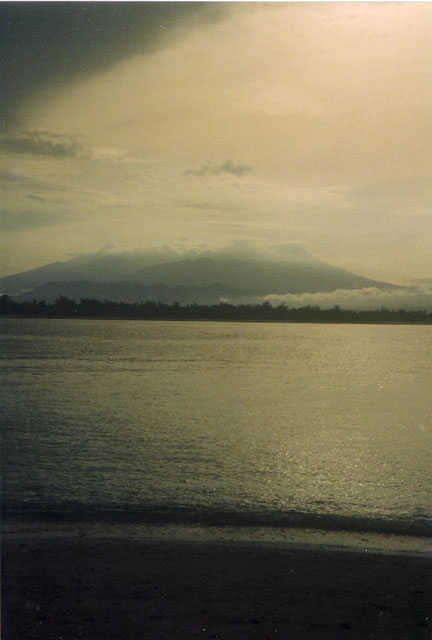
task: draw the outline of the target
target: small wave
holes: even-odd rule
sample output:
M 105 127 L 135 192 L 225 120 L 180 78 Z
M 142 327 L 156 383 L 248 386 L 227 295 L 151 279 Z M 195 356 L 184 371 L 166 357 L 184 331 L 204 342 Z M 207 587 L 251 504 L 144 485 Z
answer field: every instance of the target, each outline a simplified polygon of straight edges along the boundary
M 126 505 L 113 510 L 112 506 L 95 508 L 76 504 L 61 505 L 44 508 L 39 505 L 26 503 L 25 505 L 3 505 L 3 519 L 36 520 L 48 522 L 68 522 L 126 524 L 166 524 L 229 527 L 259 527 L 317 529 L 328 531 L 339 531 L 421 536 L 432 537 L 432 522 L 425 518 L 407 519 L 393 519 L 381 517 L 368 518 L 335 514 L 322 514 L 291 511 L 259 511 L 247 510 L 243 511 L 211 510 L 196 508 L 185 508 L 162 505 L 153 505 L 141 508 L 132 508 Z

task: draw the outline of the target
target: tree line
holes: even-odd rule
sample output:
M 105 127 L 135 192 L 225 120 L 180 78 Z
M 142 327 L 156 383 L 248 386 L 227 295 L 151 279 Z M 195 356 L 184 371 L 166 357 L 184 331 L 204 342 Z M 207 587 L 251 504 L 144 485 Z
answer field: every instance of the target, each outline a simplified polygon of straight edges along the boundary
M 290 308 L 283 304 L 274 307 L 267 301 L 257 304 L 231 304 L 223 301 L 218 304 L 190 304 L 182 305 L 177 302 L 170 304 L 152 301 L 129 303 L 85 298 L 77 302 L 64 296 L 59 296 L 53 304 L 43 301 L 17 302 L 4 294 L 0 299 L 0 316 L 15 316 L 49 318 L 89 318 L 122 319 L 165 320 L 203 320 L 226 321 L 275 322 L 380 323 L 397 323 L 432 324 L 432 314 L 423 310 L 409 311 L 403 309 L 391 310 L 383 307 L 376 310 L 346 310 L 337 305 L 330 309 L 322 309 L 318 306 L 307 306 L 296 308 Z

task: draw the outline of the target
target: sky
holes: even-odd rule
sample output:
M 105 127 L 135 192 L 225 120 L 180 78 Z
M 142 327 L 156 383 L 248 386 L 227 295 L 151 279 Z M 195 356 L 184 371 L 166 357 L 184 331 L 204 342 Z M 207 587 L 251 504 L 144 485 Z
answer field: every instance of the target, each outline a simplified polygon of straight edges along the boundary
M 183 248 L 219 247 L 242 241 L 260 247 L 297 242 L 319 259 L 368 277 L 403 284 L 432 279 L 432 3 L 288 3 L 119 3 L 0 3 L 1 98 L 0 102 L 1 274 L 7 275 L 103 248 L 121 250 L 164 245 Z

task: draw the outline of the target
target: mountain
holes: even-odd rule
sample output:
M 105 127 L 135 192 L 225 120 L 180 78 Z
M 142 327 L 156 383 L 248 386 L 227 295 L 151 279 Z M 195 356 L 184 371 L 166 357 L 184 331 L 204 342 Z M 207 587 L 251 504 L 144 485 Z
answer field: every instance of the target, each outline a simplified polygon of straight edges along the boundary
M 15 295 L 25 292 L 46 282 L 62 282 L 84 280 L 101 282 L 136 281 L 138 273 L 152 266 L 181 261 L 187 259 L 191 260 L 204 257 L 219 260 L 239 259 L 257 261 L 267 261 L 279 263 L 319 263 L 301 244 L 286 244 L 262 248 L 254 247 L 244 242 L 214 250 L 204 249 L 199 250 L 167 247 L 140 249 L 121 252 L 105 249 L 98 252 L 76 256 L 64 262 L 54 262 L 32 270 L 0 278 L 0 293 Z
M 145 284 L 165 284 L 171 286 L 186 286 L 205 287 L 217 283 L 240 291 L 245 290 L 252 292 L 257 296 L 272 294 L 329 292 L 338 289 L 359 289 L 368 287 L 391 288 L 393 285 L 369 279 L 323 263 L 277 263 L 262 261 L 255 261 L 239 259 L 225 259 L 199 258 L 194 260 L 188 259 L 151 267 L 135 274 L 135 281 Z
M 34 300 L 44 300 L 48 303 L 53 303 L 58 297 L 62 296 L 78 301 L 84 298 L 128 303 L 149 301 L 162 302 L 168 304 L 179 302 L 183 304 L 190 304 L 198 302 L 202 304 L 210 304 L 217 303 L 222 299 L 226 297 L 237 302 L 246 301 L 254 293 L 246 291 L 241 292 L 216 284 L 206 287 L 167 286 L 163 284 L 148 286 L 135 282 L 122 282 L 106 283 L 93 281 L 79 280 L 78 281 L 56 282 L 48 282 L 26 292 L 12 297 L 16 302 L 30 302 Z
M 262 250 L 243 245 L 210 251 L 181 251 L 167 248 L 121 252 L 103 252 L 78 256 L 65 262 L 57 262 L 29 271 L 0 279 L 0 293 L 11 295 L 17 300 L 53 300 L 61 294 L 76 300 L 87 297 L 120 301 L 160 300 L 166 302 L 178 301 L 182 303 L 216 303 L 223 299 L 238 302 L 250 301 L 271 294 L 332 292 L 337 289 L 358 289 L 372 287 L 383 289 L 394 289 L 398 286 L 369 279 L 317 260 L 299 245 L 290 245 Z
M 164 247 L 153 249 L 141 249 L 124 252 L 100 251 L 101 252 L 80 255 L 64 262 L 54 262 L 32 270 L 0 278 L 0 292 L 12 295 L 21 293 L 47 282 L 55 281 L 62 282 L 84 280 L 91 280 L 99 282 L 107 282 L 133 280 L 136 272 L 150 266 L 182 258 L 183 255 L 172 249 Z

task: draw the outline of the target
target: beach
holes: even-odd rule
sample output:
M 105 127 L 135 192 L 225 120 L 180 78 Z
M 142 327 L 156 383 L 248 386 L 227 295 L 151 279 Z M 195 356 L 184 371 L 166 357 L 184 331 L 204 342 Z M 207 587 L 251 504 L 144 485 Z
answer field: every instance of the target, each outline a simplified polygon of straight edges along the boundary
M 214 638 L 237 639 L 291 638 L 425 640 L 432 638 L 432 558 L 425 556 L 394 555 L 342 550 L 321 549 L 313 545 L 303 548 L 249 544 L 72 539 L 71 540 L 7 540 L 3 542 L 3 640 L 53 639 L 64 640 L 105 640 Z

